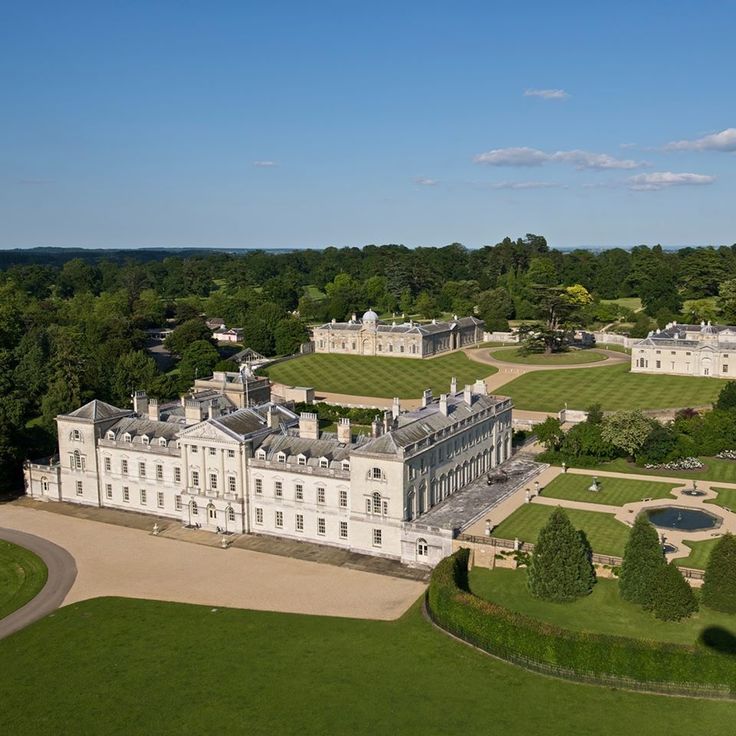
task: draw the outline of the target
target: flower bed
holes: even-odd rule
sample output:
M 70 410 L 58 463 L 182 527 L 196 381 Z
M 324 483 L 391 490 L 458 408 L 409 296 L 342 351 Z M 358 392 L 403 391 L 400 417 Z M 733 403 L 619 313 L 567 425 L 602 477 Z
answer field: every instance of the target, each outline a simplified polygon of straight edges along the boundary
M 692 470 L 699 470 L 705 467 L 704 463 L 695 457 L 684 457 L 676 460 L 661 464 L 644 464 L 645 469 L 685 471 Z M 736 453 L 734 453 L 734 457 L 731 459 L 736 459 Z
M 723 450 L 715 456 L 720 459 L 732 460 L 736 460 L 736 450 Z

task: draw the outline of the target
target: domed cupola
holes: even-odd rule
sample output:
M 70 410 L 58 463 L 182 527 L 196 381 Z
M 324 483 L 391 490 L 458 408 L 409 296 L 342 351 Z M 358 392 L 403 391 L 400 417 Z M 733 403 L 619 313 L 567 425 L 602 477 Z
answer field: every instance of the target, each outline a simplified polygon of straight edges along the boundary
M 375 329 L 377 325 L 378 319 L 378 315 L 371 309 L 370 309 L 364 313 L 362 319 L 363 326 L 370 329 Z

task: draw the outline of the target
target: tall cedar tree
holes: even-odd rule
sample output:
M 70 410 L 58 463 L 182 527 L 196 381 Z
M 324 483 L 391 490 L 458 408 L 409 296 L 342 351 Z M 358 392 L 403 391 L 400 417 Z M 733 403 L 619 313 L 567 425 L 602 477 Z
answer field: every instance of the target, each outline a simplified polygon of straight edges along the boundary
M 643 605 L 647 607 L 651 605 L 655 580 L 661 569 L 666 563 L 657 532 L 645 515 L 641 514 L 636 519 L 630 533 L 625 549 L 619 577 L 619 588 L 620 596 L 625 600 Z
M 701 591 L 701 599 L 704 605 L 716 610 L 731 613 L 736 613 L 736 536 L 727 532 L 717 543 L 711 553 L 706 567 L 703 585 Z
M 652 601 L 652 610 L 656 618 L 667 621 L 678 621 L 688 617 L 699 609 L 698 602 L 692 589 L 675 564 L 671 562 L 660 568 L 654 581 Z
M 570 601 L 590 593 L 595 582 L 595 575 L 590 557 L 590 550 L 586 540 L 573 526 L 564 510 L 558 507 L 552 513 L 547 523 L 541 530 L 533 552 L 528 571 L 528 589 L 534 597 L 557 602 Z

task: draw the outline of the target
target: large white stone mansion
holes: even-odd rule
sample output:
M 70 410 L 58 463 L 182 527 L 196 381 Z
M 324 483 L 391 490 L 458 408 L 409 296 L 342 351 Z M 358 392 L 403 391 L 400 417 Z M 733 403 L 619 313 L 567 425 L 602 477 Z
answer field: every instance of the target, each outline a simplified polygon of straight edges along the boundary
M 261 533 L 341 547 L 362 553 L 385 556 L 406 562 L 433 565 L 451 551 L 452 530 L 426 527 L 421 520 L 425 513 L 511 456 L 511 400 L 487 395 L 483 381 L 457 392 L 454 380 L 450 392 L 435 399 L 426 391 L 420 409 L 401 411 L 398 399 L 390 410 L 375 419 L 370 436 L 353 434 L 349 420 L 342 419 L 335 433 L 320 432 L 316 413 L 296 414 L 287 407 L 269 401 L 239 408 L 223 394 L 204 388 L 171 405 L 161 406 L 138 391 L 131 411 L 96 400 L 58 418 L 59 457 L 46 462 L 25 463 L 26 492 L 35 498 L 130 510 L 180 520 L 183 525 L 217 532 Z
M 685 325 L 674 322 L 667 325 L 665 329 L 652 332 L 645 338 L 633 344 L 631 350 L 631 371 L 639 373 L 655 373 L 675 375 L 709 376 L 727 378 L 736 378 L 736 326 L 716 325 L 703 322 L 699 325 Z
M 350 322 L 330 322 L 313 329 L 314 352 L 359 355 L 416 358 L 425 358 L 483 342 L 485 322 L 472 316 L 461 318 L 454 317 L 450 322 L 438 322 L 434 319 L 429 325 L 410 322 L 386 324 L 380 322 L 376 313 L 369 309 L 359 321 L 354 314 Z

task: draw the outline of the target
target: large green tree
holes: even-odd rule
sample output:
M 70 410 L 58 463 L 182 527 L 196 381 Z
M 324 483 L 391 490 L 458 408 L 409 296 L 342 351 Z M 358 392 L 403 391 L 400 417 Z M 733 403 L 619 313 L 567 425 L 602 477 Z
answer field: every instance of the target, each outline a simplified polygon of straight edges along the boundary
M 212 331 L 207 326 L 203 320 L 198 318 L 194 318 L 188 320 L 177 326 L 169 336 L 165 339 L 165 346 L 167 350 L 176 355 L 182 356 L 188 346 L 197 341 L 207 341 L 211 343 L 212 339 Z
M 731 533 L 727 533 L 720 538 L 711 552 L 706 568 L 703 585 L 701 589 L 701 601 L 710 608 L 728 613 L 736 613 L 736 537 Z
M 625 547 L 623 559 L 619 575 L 619 593 L 624 600 L 648 607 L 652 604 L 655 581 L 661 569 L 666 563 L 657 531 L 644 514 L 639 514 L 636 518 L 632 527 Z
M 673 561 L 668 564 L 663 565 L 658 571 L 654 581 L 651 608 L 656 618 L 666 621 L 678 621 L 688 617 L 697 611 L 699 607 L 698 602 L 691 587 Z
M 622 450 L 629 456 L 634 456 L 644 444 L 655 425 L 655 421 L 647 417 L 639 410 L 621 410 L 612 415 L 605 418 L 602 424 L 602 436 L 603 440 L 613 446 Z

